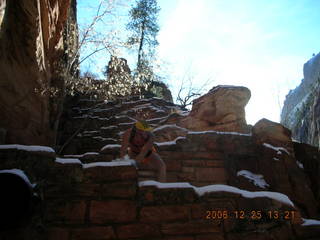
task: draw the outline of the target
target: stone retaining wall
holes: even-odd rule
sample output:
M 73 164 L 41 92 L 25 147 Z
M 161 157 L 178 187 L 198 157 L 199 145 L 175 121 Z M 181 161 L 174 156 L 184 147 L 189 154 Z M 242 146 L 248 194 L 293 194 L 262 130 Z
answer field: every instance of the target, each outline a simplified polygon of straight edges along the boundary
M 197 188 L 185 183 L 176 184 L 170 183 L 157 185 L 157 182 L 137 182 L 137 172 L 134 166 L 118 163 L 95 163 L 85 164 L 69 159 L 62 163 L 56 160 L 54 153 L 46 152 L 31 152 L 14 149 L 0 149 L 1 169 L 19 168 L 25 172 L 31 182 L 37 184 L 34 190 L 42 199 L 41 207 L 36 211 L 25 229 L 4 232 L 0 234 L 10 239 L 45 239 L 74 240 L 88 239 L 92 240 L 111 239 L 141 239 L 155 240 L 162 239 L 171 240 L 240 239 L 245 238 L 250 240 L 257 239 L 291 239 L 296 236 L 292 228 L 300 228 L 297 224 L 301 222 L 299 211 L 276 200 L 267 197 L 247 198 L 238 193 L 219 191 L 205 193 L 205 188 Z M 275 211 L 282 213 L 280 219 L 268 218 L 268 211 Z M 295 211 L 294 216 L 289 219 L 284 219 L 284 211 Z M 262 217 L 258 219 L 252 216 L 252 211 L 260 211 Z M 239 215 L 241 210 L 245 213 L 244 218 L 236 217 L 236 211 Z M 182 160 L 181 169 L 188 167 L 182 165 L 192 160 Z

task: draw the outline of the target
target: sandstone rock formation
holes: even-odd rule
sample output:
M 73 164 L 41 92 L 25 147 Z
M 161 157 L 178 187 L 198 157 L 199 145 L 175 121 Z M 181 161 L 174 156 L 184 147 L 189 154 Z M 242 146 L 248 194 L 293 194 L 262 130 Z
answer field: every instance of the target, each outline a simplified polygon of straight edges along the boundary
M 319 123 L 319 97 L 320 87 L 319 83 L 320 79 L 320 53 L 319 53 L 304 64 L 303 70 L 304 78 L 299 86 L 289 92 L 284 103 L 281 115 L 281 123 L 292 131 L 293 138 L 299 141 L 313 145 L 319 147 L 319 132 L 320 128 Z
M 0 100 L 1 117 L 0 118 L 0 127 L 7 131 L 5 143 L 40 144 L 49 145 L 53 143 L 54 139 L 54 131 L 60 111 L 64 86 L 65 68 L 65 62 L 63 59 L 65 47 L 63 43 L 63 34 L 71 0 L 60 0 L 48 1 L 44 0 L 36 1 L 21 0 L 17 1 L 11 1 L 1 0 L 0 25 Z
M 180 126 L 185 127 L 189 129 L 198 131 L 203 130 L 231 131 L 245 133 L 249 132 L 248 126 L 246 124 L 244 108 L 251 96 L 250 90 L 244 87 L 228 86 L 217 86 L 212 89 L 206 94 L 195 100 L 192 107 L 192 110 L 188 116 L 180 122 Z

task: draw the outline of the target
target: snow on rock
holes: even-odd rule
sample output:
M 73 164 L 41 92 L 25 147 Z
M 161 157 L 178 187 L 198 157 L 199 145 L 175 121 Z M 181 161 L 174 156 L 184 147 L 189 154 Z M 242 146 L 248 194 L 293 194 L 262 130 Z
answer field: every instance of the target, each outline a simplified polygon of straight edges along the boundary
M 156 121 L 160 121 L 165 119 L 169 117 L 167 116 L 163 117 L 155 118 L 148 119 L 145 121 L 149 122 Z
M 245 190 L 240 189 L 232 186 L 219 184 L 200 187 L 196 187 L 187 182 L 169 183 L 161 183 L 156 181 L 150 180 L 146 181 L 143 181 L 139 182 L 139 187 L 150 186 L 154 186 L 158 188 L 193 188 L 198 195 L 202 196 L 207 193 L 216 192 L 227 192 L 239 194 L 246 198 L 253 198 L 264 197 L 272 199 L 280 202 L 287 205 L 294 207 L 294 205 L 292 201 L 285 195 L 281 193 L 276 192 L 264 191 L 259 191 L 253 192 Z
M 78 159 L 72 158 L 56 158 L 55 162 L 63 164 L 80 164 L 83 169 L 91 168 L 96 167 L 108 167 L 127 166 L 136 166 L 135 161 L 126 156 L 125 158 L 120 159 L 116 159 L 111 162 L 96 162 L 84 164 Z
M 20 177 L 32 188 L 33 188 L 37 185 L 36 184 L 32 184 L 26 174 L 20 169 L 3 169 L 5 170 L 0 170 L 0 173 L 7 173 L 14 174 Z
M 213 133 L 217 134 L 226 135 L 232 135 L 247 136 L 252 136 L 252 134 L 247 134 L 236 132 L 225 132 L 219 131 L 210 130 L 206 131 L 190 131 L 187 133 L 191 135 L 200 134 Z
M 107 149 L 121 148 L 121 145 L 119 144 L 109 144 L 105 146 L 99 151 L 103 151 Z
M 87 152 L 87 153 L 76 155 L 65 155 L 62 157 L 67 158 L 81 158 L 86 156 L 99 155 L 99 153 L 95 152 Z
M 73 158 L 56 158 L 55 162 L 63 164 L 82 164 L 82 163 L 79 159 Z
M 303 164 L 299 161 L 296 161 L 297 164 L 299 168 L 304 169 L 304 168 Z
M 282 147 L 276 147 L 268 143 L 263 143 L 263 147 L 264 146 L 268 148 L 270 148 L 278 152 L 276 153 L 278 154 L 282 154 L 281 150 L 285 152 L 289 155 L 290 155 L 289 151 L 286 149 Z
M 267 184 L 263 177 L 263 175 L 257 174 L 255 174 L 247 170 L 242 170 L 237 173 L 237 176 L 242 176 L 248 179 L 249 179 L 249 181 L 253 182 L 253 184 L 261 188 L 264 188 L 269 187 L 269 184 Z
M 302 226 L 309 226 L 316 225 L 320 225 L 320 220 L 312 219 L 306 219 L 302 218 L 303 221 Z
M 185 128 L 180 127 L 175 124 L 165 124 L 167 125 L 163 125 L 154 129 L 153 132 L 156 132 L 161 130 L 165 128 L 175 128 L 185 131 L 189 131 Z
M 43 146 L 29 145 L 10 144 L 9 144 L 7 145 L 0 145 L 0 149 L 14 149 L 27 151 L 34 152 L 48 152 L 55 153 L 55 151 L 50 147 Z
M 95 167 L 108 167 L 125 166 L 132 166 L 132 163 L 127 161 L 115 161 L 111 162 L 97 162 L 85 164 L 82 164 L 82 167 L 85 169 Z
M 176 139 L 172 141 L 162 142 L 155 142 L 156 145 L 160 147 L 161 146 L 175 145 L 178 140 L 181 139 L 186 139 L 186 137 L 177 137 Z
M 138 168 L 136 161 L 132 159 L 130 159 L 130 158 L 127 154 L 122 158 L 118 158 L 111 161 L 116 163 L 118 162 L 122 162 L 120 163 L 127 162 L 131 164 L 129 165 L 132 165 L 136 167 L 137 170 Z
M 119 128 L 117 126 L 113 125 L 106 127 L 101 127 L 101 130 L 113 130 Z

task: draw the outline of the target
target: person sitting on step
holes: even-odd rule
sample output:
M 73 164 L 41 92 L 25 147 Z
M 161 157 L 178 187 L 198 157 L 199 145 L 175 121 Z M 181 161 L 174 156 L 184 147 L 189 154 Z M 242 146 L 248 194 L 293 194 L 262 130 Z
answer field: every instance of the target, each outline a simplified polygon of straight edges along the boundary
M 157 152 L 154 146 L 154 140 L 153 142 L 154 137 L 151 131 L 152 129 L 145 120 L 139 119 L 134 125 L 133 127 L 125 131 L 123 135 L 122 144 L 120 151 L 120 157 L 122 158 L 128 153 L 129 157 L 135 160 L 139 169 L 144 163 L 149 168 L 157 170 L 158 182 L 166 182 L 166 165 Z

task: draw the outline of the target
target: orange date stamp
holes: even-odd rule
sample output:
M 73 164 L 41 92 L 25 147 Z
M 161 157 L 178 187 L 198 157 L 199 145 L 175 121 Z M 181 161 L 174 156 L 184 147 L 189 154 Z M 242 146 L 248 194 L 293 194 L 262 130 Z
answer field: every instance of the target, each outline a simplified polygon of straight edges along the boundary
M 235 210 L 231 211 L 227 210 L 207 210 L 205 218 L 209 220 L 220 220 L 229 219 L 250 220 L 259 220 L 263 219 L 276 220 L 294 220 L 296 213 L 296 211 L 288 210 L 283 211 L 277 210 L 264 211 L 258 210 L 247 211 L 243 210 Z

